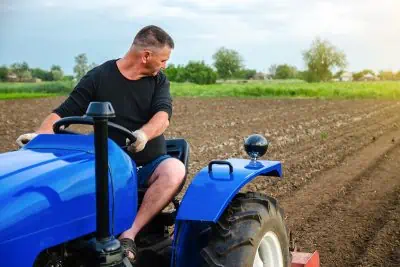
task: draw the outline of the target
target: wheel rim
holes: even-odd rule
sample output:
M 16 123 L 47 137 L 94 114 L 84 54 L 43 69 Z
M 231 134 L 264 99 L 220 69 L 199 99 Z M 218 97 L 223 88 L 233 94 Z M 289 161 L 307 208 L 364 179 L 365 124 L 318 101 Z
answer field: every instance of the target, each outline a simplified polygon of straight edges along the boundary
M 253 267 L 283 267 L 283 259 L 282 252 L 279 240 L 277 236 L 273 231 L 268 231 L 261 240 L 256 253 L 253 265 Z

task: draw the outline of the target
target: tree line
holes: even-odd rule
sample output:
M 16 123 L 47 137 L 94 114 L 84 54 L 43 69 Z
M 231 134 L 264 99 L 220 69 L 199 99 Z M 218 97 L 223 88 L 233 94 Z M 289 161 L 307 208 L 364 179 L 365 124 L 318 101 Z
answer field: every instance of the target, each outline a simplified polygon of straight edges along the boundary
M 274 64 L 270 66 L 267 73 L 258 72 L 254 69 L 249 69 L 245 67 L 243 58 L 236 50 L 223 47 L 219 48 L 212 56 L 213 60 L 212 66 L 207 65 L 204 61 L 190 61 L 185 65 L 179 65 L 169 64 L 165 72 L 169 80 L 173 82 L 190 82 L 198 84 L 209 84 L 216 83 L 217 79 L 227 80 L 232 79 L 248 80 L 253 79 L 297 79 L 304 80 L 308 82 L 319 82 L 329 81 L 333 79 L 341 80 L 345 72 L 347 65 L 347 61 L 345 53 L 326 40 L 316 38 L 312 43 L 309 49 L 302 52 L 302 55 L 306 69 L 304 70 L 299 70 L 294 66 L 287 64 Z M 0 81 L 5 81 L 10 77 L 10 73 L 19 81 L 29 81 L 33 79 L 39 79 L 45 81 L 72 80 L 73 79 L 79 80 L 91 69 L 97 65 L 95 63 L 89 64 L 86 54 L 80 54 L 75 57 L 74 76 L 64 76 L 61 66 L 53 65 L 48 72 L 39 68 L 30 69 L 26 62 L 12 64 L 9 68 L 5 66 L 0 67 Z M 362 80 L 366 77 L 371 77 L 382 80 L 400 80 L 400 72 L 382 71 L 377 75 L 371 70 L 367 69 L 351 74 L 351 80 Z
M 52 65 L 49 71 L 38 68 L 30 68 L 27 62 L 23 62 L 21 63 L 13 63 L 8 67 L 4 65 L 0 67 L 0 81 L 5 81 L 26 82 L 30 82 L 38 80 L 43 81 L 51 81 L 72 80 L 73 76 L 64 75 L 62 68 L 58 65 Z
M 217 50 L 213 57 L 213 68 L 202 62 L 191 61 L 186 66 L 180 65 L 170 65 L 166 70 L 166 74 L 171 81 L 182 82 L 186 81 L 205 84 L 210 83 L 214 83 L 217 78 L 225 80 L 230 79 L 242 79 L 246 80 L 253 79 L 297 79 L 304 80 L 308 82 L 325 82 L 334 79 L 341 80 L 347 66 L 347 61 L 345 53 L 330 43 L 329 41 L 316 38 L 312 43 L 310 48 L 302 53 L 303 58 L 306 70 L 299 70 L 294 66 L 287 64 L 273 64 L 268 69 L 268 73 L 260 73 L 253 69 L 247 69 L 243 63 L 243 58 L 237 51 L 223 47 Z M 381 80 L 400 80 L 400 70 L 396 73 L 391 71 L 381 71 L 377 75 L 371 70 L 366 69 L 359 72 L 351 73 L 351 80 L 363 80 L 367 74 L 371 74 L 373 78 Z M 197 70 L 198 75 L 192 72 L 193 69 Z
M 50 70 L 46 70 L 39 68 L 30 68 L 27 62 L 18 63 L 14 63 L 9 66 L 4 65 L 0 67 L 0 82 L 10 81 L 15 82 L 25 82 L 48 81 L 71 81 L 75 79 L 79 80 L 91 69 L 98 65 L 94 63 L 88 64 L 88 60 L 86 54 L 83 53 L 76 56 L 75 58 L 74 75 L 64 75 L 64 71 L 62 69 L 59 65 L 52 65 Z

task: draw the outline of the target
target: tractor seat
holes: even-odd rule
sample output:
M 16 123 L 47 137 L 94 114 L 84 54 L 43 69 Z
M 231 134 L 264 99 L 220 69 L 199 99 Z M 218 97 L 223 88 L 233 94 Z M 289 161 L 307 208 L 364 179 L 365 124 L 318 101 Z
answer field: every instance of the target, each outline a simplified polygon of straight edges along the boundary
M 179 194 L 186 182 L 188 170 L 189 157 L 190 149 L 189 145 L 185 139 L 167 139 L 166 142 L 167 150 L 167 154 L 173 157 L 178 159 L 184 164 L 186 172 L 180 187 L 175 195 Z
M 180 193 L 180 192 L 183 188 L 186 182 L 187 178 L 188 169 L 189 155 L 190 149 L 189 145 L 186 140 L 181 138 L 181 139 L 166 139 L 167 154 L 175 158 L 180 160 L 185 166 L 186 171 L 185 176 L 181 185 L 176 193 L 176 195 Z M 139 190 L 139 198 L 141 201 L 141 199 L 148 187 L 141 187 L 137 190 Z

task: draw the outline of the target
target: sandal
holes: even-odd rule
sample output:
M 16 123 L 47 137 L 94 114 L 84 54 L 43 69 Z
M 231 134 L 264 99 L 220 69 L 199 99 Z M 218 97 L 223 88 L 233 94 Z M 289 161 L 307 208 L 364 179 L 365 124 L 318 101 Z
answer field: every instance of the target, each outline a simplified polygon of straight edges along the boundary
M 128 238 L 123 238 L 119 240 L 122 248 L 126 257 L 127 257 L 132 265 L 135 264 L 136 264 L 137 253 L 137 249 L 136 245 L 132 239 Z M 133 258 L 129 256 L 129 252 L 133 254 Z

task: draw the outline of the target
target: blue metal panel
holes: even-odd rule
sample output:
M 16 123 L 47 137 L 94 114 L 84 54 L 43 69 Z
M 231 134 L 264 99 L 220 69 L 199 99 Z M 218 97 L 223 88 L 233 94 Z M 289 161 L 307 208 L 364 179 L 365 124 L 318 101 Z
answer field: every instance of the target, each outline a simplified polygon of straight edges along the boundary
M 233 167 L 233 173 L 229 173 L 228 165 L 213 165 L 212 172 L 208 173 L 208 168 L 204 168 L 195 176 L 182 201 L 177 216 L 177 220 L 192 220 L 216 222 L 223 212 L 230 201 L 239 191 L 242 187 L 256 177 L 261 175 L 268 176 L 282 176 L 281 163 L 277 161 L 257 161 L 260 163 L 255 167 L 249 165 L 250 161 L 243 159 L 230 159 L 226 161 L 231 163 Z
M 176 267 L 198 267 L 203 266 L 200 253 L 201 249 L 207 246 L 209 240 L 211 228 L 210 225 L 213 224 L 208 222 L 190 221 L 178 221 L 175 225 L 174 235 L 173 252 L 171 260 L 171 266 Z
M 34 260 L 42 250 L 67 241 L 95 232 L 95 181 L 93 136 L 77 135 L 40 135 L 19 151 L 0 154 L 0 266 L 32 266 Z M 113 233 L 119 233 L 130 227 L 136 214 L 137 204 L 137 181 L 135 165 L 126 153 L 121 150 L 113 141 L 109 140 L 110 192 L 110 214 L 114 216 Z M 24 251 L 22 258 L 20 252 Z

